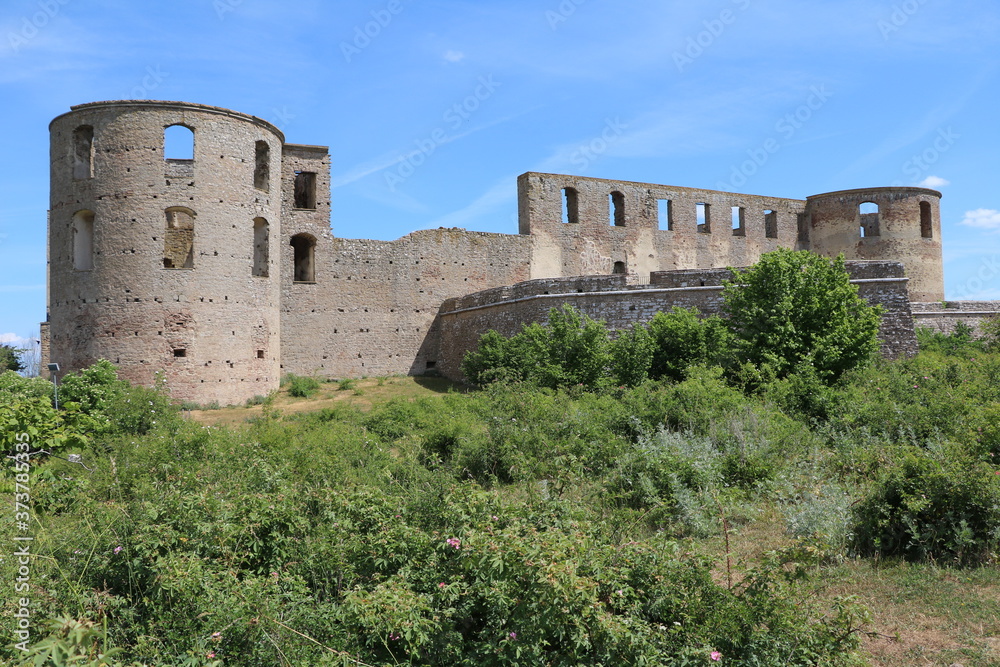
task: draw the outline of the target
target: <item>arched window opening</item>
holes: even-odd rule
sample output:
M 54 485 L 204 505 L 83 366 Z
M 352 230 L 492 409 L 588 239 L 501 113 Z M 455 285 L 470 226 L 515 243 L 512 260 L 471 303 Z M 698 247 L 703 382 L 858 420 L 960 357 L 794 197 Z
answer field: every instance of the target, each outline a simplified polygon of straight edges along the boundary
M 933 238 L 933 232 L 931 206 L 929 202 L 923 201 L 925 202 L 920 202 L 920 218 L 921 238 Z
M 293 281 L 297 283 L 311 283 L 315 282 L 315 251 L 316 239 L 307 234 L 299 234 L 292 237 L 290 244 L 292 246 L 294 254 L 293 265 Z
M 164 131 L 164 159 L 171 162 L 175 161 L 190 162 L 194 160 L 194 131 L 185 125 L 177 124 L 166 127 Z
M 701 233 L 711 233 L 710 206 L 708 203 L 697 203 L 696 207 L 697 232 Z
M 255 145 L 255 159 L 254 182 L 254 188 L 267 192 L 269 191 L 270 171 L 270 149 L 269 144 L 265 141 L 257 141 Z
M 94 139 L 94 130 L 92 126 L 82 126 L 73 131 L 73 178 L 76 180 L 88 179 L 93 177 Z
M 744 219 L 745 211 L 744 207 L 738 206 L 731 207 L 732 231 L 733 236 L 745 236 L 745 228 Z
M 191 210 L 183 207 L 169 207 L 165 212 L 164 256 L 163 261 L 164 268 L 173 269 L 190 269 L 194 267 L 193 259 L 194 255 L 193 249 L 195 213 Z
M 667 199 L 658 199 L 657 202 L 658 227 L 660 230 L 673 231 L 673 209 L 671 200 Z
M 615 191 L 609 194 L 609 224 L 612 226 L 617 226 L 621 227 L 625 226 L 625 209 L 624 196 L 621 192 Z
M 260 277 L 268 277 L 269 273 L 269 225 L 266 219 L 257 217 L 253 220 L 254 241 L 254 250 L 252 275 Z
M 569 187 L 563 188 L 562 209 L 562 223 L 575 224 L 579 222 L 579 206 L 578 193 L 576 189 Z
M 612 274 L 618 275 L 626 273 L 626 265 L 624 261 L 615 261 L 613 265 Z
M 72 226 L 73 260 L 74 269 L 80 271 L 90 271 L 93 267 L 93 255 L 94 213 L 88 210 L 81 210 L 74 215 Z
M 776 211 L 768 209 L 764 211 L 765 238 L 777 238 L 778 234 L 777 215 Z
M 294 208 L 299 209 L 316 210 L 316 173 L 298 171 L 295 172 L 294 191 Z
M 879 209 L 878 205 L 872 202 L 865 202 L 859 205 L 860 225 L 860 236 L 863 238 L 880 236 L 879 219 Z

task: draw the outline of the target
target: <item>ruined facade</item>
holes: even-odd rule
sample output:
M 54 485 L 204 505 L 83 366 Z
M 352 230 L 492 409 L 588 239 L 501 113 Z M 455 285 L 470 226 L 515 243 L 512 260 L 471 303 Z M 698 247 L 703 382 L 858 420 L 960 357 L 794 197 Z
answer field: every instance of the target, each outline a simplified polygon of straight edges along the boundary
M 907 323 L 913 322 L 901 296 L 925 324 L 948 325 L 929 303 L 943 299 L 939 192 L 913 187 L 877 188 L 830 193 L 799 200 L 550 174 L 524 173 L 518 180 L 519 234 L 492 234 L 453 229 L 421 230 L 394 241 L 338 238 L 330 229 L 330 162 L 327 147 L 287 144 L 280 130 L 259 118 L 221 108 L 178 102 L 120 101 L 79 105 L 51 122 L 51 199 L 49 215 L 48 322 L 42 326 L 49 357 L 71 372 L 104 357 L 117 364 L 127 379 L 149 385 L 160 372 L 178 401 L 237 403 L 275 389 L 284 372 L 334 377 L 435 372 L 456 377 L 461 354 L 502 309 L 512 324 L 539 317 L 541 313 L 500 304 L 517 291 L 555 293 L 571 284 L 574 295 L 591 293 L 589 313 L 617 326 L 648 319 L 652 310 L 691 301 L 687 286 L 664 287 L 684 277 L 691 287 L 718 289 L 719 267 L 752 265 L 763 252 L 784 247 L 877 262 L 857 272 L 876 271 L 884 293 Z M 176 132 L 183 144 L 178 154 L 171 143 Z M 989 311 L 993 303 L 967 312 Z

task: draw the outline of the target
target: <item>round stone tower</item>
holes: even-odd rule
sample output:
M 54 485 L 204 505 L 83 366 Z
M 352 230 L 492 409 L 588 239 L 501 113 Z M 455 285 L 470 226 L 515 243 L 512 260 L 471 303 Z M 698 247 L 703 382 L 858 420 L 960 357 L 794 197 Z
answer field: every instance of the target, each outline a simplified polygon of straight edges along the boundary
M 279 382 L 280 330 L 279 248 L 281 213 L 281 162 L 283 133 L 265 120 L 226 109 L 178 102 L 112 101 L 80 105 L 51 121 L 51 186 L 49 220 L 49 299 L 50 361 L 60 363 L 62 373 L 79 369 L 104 357 L 119 366 L 123 378 L 150 386 L 161 374 L 175 401 L 237 403 L 276 388 Z
M 894 260 L 904 263 L 910 300 L 916 302 L 941 301 L 944 297 L 940 210 L 941 192 L 920 187 L 881 187 L 833 192 L 808 197 L 806 209 L 810 249 L 819 254 L 832 257 L 842 252 L 847 260 Z

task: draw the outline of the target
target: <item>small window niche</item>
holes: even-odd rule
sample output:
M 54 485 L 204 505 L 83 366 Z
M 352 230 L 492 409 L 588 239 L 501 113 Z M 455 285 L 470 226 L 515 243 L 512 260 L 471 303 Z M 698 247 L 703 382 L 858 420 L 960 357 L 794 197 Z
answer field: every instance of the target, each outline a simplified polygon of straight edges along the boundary
M 625 199 L 623 193 L 618 191 L 614 191 L 609 194 L 609 226 L 624 227 L 626 223 L 625 216 Z
M 270 149 L 269 145 L 266 141 L 258 140 L 255 145 L 254 187 L 259 190 L 269 193 L 270 173 Z
M 187 349 L 183 348 L 173 348 L 173 354 L 174 358 L 183 358 L 187 357 Z
M 810 240 L 811 215 L 804 213 L 797 213 L 797 241 L 800 243 L 808 243 Z
M 778 238 L 777 211 L 769 209 L 764 211 L 764 216 L 765 238 Z
M 316 239 L 308 234 L 297 234 L 291 238 L 290 244 L 293 249 L 293 283 L 315 283 L 315 251 Z
M 861 238 L 878 237 L 880 233 L 879 208 L 877 204 L 873 202 L 865 202 L 860 204 L 859 208 L 860 226 L 859 232 Z
M 731 206 L 732 234 L 734 236 L 740 236 L 742 237 L 746 235 L 744 218 L 745 214 L 745 209 L 741 206 Z
M 75 129 L 73 133 L 73 180 L 85 180 L 93 177 L 94 145 L 94 130 L 92 126 L 86 125 Z
M 626 274 L 627 270 L 626 263 L 623 261 L 616 261 L 613 263 L 612 274 L 615 275 L 622 275 Z
M 262 349 L 257 349 L 256 352 L 256 358 L 259 359 L 264 359 L 265 357 L 265 351 Z
M 266 219 L 259 217 L 254 219 L 253 226 L 254 247 L 252 275 L 258 277 L 269 277 L 269 224 Z
M 165 269 L 194 269 L 194 232 L 195 214 L 192 210 L 182 207 L 169 207 L 165 212 L 164 254 L 163 263 Z
M 921 237 L 929 239 L 933 237 L 933 230 L 931 206 L 929 202 L 923 201 L 919 204 L 920 214 L 920 221 Z
M 579 201 L 577 189 L 571 187 L 567 187 L 562 189 L 562 222 L 569 224 L 577 224 L 579 221 Z
M 658 229 L 666 231 L 673 231 L 674 227 L 673 220 L 673 209 L 671 200 L 667 199 L 657 199 Z
M 72 225 L 73 264 L 76 271 L 89 271 L 93 269 L 93 243 L 95 214 L 88 210 L 82 210 L 74 214 Z
M 696 203 L 696 211 L 697 231 L 700 233 L 711 233 L 710 203 Z
M 294 189 L 294 208 L 306 210 L 316 210 L 316 173 L 312 172 L 298 171 L 295 172 Z

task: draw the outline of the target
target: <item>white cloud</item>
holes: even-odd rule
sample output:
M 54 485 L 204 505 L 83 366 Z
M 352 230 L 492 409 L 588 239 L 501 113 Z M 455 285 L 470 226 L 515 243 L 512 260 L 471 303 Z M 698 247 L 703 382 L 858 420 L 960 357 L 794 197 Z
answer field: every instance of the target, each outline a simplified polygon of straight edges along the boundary
M 937 176 L 932 175 L 929 176 L 919 183 L 919 186 L 934 189 L 950 185 L 950 181 Z
M 0 334 L 0 345 L 9 345 L 20 348 L 28 346 L 32 341 L 29 339 L 24 338 L 16 334 L 10 333 Z
M 450 62 L 455 63 L 459 62 L 465 58 L 465 54 L 463 52 L 451 50 L 448 50 L 443 56 L 446 61 Z
M 966 212 L 964 218 L 961 222 L 962 225 L 968 226 L 989 231 L 1000 231 L 1000 211 L 991 209 L 979 209 Z

